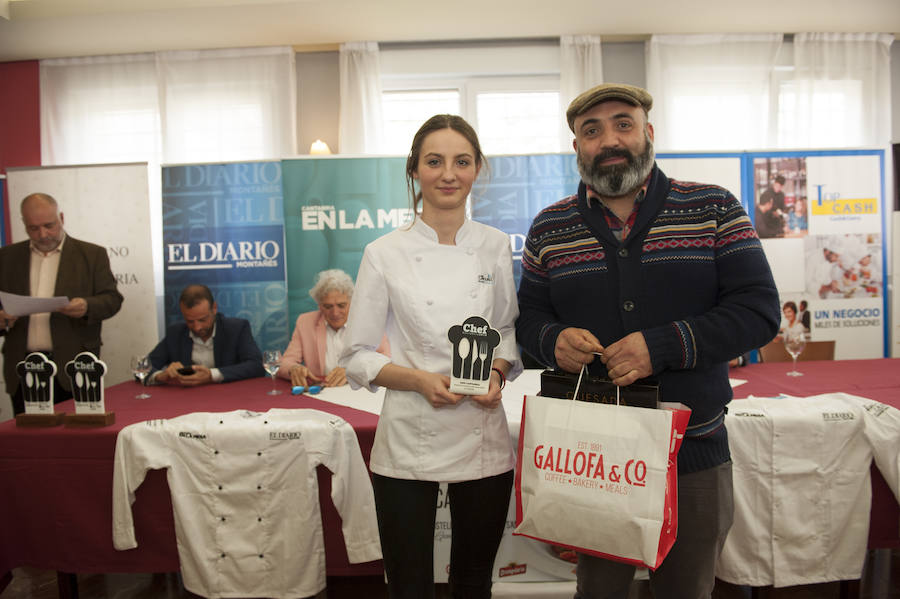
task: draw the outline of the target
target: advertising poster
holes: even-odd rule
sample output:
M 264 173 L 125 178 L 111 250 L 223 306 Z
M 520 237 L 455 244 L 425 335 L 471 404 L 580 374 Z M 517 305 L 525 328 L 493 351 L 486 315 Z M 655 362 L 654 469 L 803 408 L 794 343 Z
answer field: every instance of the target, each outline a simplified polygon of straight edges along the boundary
M 179 307 L 179 296 L 186 285 L 198 283 L 207 285 L 213 293 L 220 312 L 227 316 L 248 319 L 260 351 L 286 348 L 289 339 L 285 268 L 281 162 L 240 163 L 170 166 L 162 168 L 162 190 L 165 305 L 166 326 L 183 320 Z
M 748 156 L 752 177 L 753 219 L 775 276 L 783 309 L 783 320 L 780 334 L 798 324 L 805 329 L 808 342 L 834 341 L 834 359 L 875 358 L 884 357 L 887 307 L 885 289 L 885 260 L 883 196 L 883 151 L 855 151 L 851 152 L 779 153 Z
M 286 240 L 288 296 L 291 333 L 295 319 L 301 314 L 318 308 L 308 293 L 318 273 L 329 268 L 341 268 L 355 280 L 365 245 L 411 220 L 412 214 L 405 178 L 405 158 L 351 158 L 327 157 L 283 161 L 285 236 Z

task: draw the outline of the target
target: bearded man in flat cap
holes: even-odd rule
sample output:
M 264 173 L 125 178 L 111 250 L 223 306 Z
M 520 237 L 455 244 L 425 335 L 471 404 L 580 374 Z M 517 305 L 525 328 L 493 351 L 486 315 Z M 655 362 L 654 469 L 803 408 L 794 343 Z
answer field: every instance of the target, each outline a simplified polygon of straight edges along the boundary
M 714 584 L 715 565 L 733 518 L 732 472 L 724 415 L 732 394 L 728 378 L 728 361 L 770 341 L 777 334 L 780 318 L 778 297 L 771 271 L 754 228 L 739 201 L 725 189 L 714 185 L 683 182 L 668 178 L 655 163 L 653 126 L 647 120 L 653 99 L 645 89 L 623 84 L 602 84 L 583 93 L 570 103 L 567 113 L 581 179 L 576 193 L 542 210 L 534 220 L 524 246 L 516 338 L 528 354 L 545 365 L 577 374 L 585 364 L 592 375 L 607 376 L 620 387 L 650 377 L 659 384 L 659 400 L 682 403 L 693 409 L 688 429 L 678 456 L 678 533 L 673 548 L 649 579 L 655 597 L 709 598 Z M 577 598 L 626 598 L 634 575 L 634 566 L 579 554 Z

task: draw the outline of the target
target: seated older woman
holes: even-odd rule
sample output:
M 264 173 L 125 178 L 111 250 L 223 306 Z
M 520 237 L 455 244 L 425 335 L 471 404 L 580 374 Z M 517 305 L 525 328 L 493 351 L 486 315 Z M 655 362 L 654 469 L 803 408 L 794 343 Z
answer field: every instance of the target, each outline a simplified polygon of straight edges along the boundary
M 329 269 L 319 273 L 315 283 L 309 293 L 319 306 L 318 310 L 302 314 L 297 318 L 291 341 L 283 355 L 277 376 L 291 381 L 292 385 L 310 386 L 316 384 L 326 386 L 341 386 L 347 383 L 344 368 L 338 366 L 338 360 L 344 347 L 345 331 L 354 285 L 353 281 L 347 273 L 338 269 Z M 384 338 L 377 351 L 389 356 L 388 341 Z

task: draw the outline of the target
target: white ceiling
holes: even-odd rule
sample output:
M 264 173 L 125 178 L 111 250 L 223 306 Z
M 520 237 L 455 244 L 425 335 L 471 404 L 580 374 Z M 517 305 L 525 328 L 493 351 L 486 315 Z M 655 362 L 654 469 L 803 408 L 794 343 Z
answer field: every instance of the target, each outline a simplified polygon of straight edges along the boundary
M 564 34 L 596 33 L 610 40 L 637 39 L 652 33 L 761 32 L 900 32 L 900 0 L 647 0 L 640 2 L 601 0 L 461 0 L 434 2 L 423 0 L 0 0 L 0 61 L 129 53 L 159 50 L 292 45 L 300 50 L 333 49 L 343 41 L 412 41 L 554 37 Z

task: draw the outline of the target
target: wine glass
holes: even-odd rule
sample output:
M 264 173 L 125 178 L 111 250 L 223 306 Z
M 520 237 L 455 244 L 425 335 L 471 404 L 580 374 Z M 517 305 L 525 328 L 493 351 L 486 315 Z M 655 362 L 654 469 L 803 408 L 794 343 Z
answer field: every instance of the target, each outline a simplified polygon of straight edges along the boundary
M 282 356 L 280 350 L 266 350 L 263 354 L 263 359 L 264 367 L 266 371 L 272 379 L 273 387 L 267 394 L 270 395 L 276 395 L 282 392 L 275 387 L 276 374 L 279 368 Z
M 131 368 L 133 375 L 137 377 L 142 385 L 150 372 L 152 367 L 148 356 L 144 355 L 136 355 L 131 358 Z M 142 392 L 134 397 L 137 399 L 145 399 L 152 396 L 144 391 Z
M 800 376 L 804 375 L 796 369 L 797 358 L 805 348 L 806 342 L 805 332 L 801 330 L 788 330 L 785 335 L 784 340 L 784 344 L 785 348 L 792 358 L 793 362 L 793 369 L 786 374 L 792 376 Z

